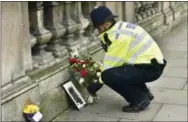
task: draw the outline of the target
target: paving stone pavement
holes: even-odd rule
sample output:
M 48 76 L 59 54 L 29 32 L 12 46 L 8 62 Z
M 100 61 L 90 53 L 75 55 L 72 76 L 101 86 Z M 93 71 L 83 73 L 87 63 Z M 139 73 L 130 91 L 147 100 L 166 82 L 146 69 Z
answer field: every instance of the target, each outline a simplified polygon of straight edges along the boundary
M 93 105 L 89 105 L 80 111 L 78 111 L 71 109 L 64 113 L 53 121 L 187 121 L 187 21 L 184 21 L 176 28 L 166 35 L 158 39 L 157 42 L 160 46 L 164 55 L 168 62 L 167 66 L 161 78 L 154 82 L 148 84 L 155 97 L 151 104 L 146 110 L 139 113 L 123 113 L 121 110 L 122 106 L 127 104 L 123 98 L 119 95 L 106 86 L 101 89 L 98 94 L 101 98 L 98 103 Z

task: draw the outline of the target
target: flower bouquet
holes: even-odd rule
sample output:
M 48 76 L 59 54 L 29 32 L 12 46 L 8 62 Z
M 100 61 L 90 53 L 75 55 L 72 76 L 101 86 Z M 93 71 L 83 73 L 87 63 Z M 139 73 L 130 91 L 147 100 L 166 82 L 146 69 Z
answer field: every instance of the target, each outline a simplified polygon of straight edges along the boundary
M 78 55 L 78 53 L 75 54 L 77 55 L 72 54 L 72 56 L 69 60 L 70 64 L 70 69 L 73 76 L 76 81 L 78 81 L 79 84 L 85 87 L 90 94 L 87 101 L 89 103 L 93 103 L 93 101 L 98 99 L 99 98 L 96 93 L 102 86 L 103 84 L 101 80 L 99 80 L 100 78 L 101 72 L 100 68 L 101 64 L 98 62 L 94 61 L 90 55 Z
M 23 113 L 24 119 L 25 117 L 26 122 L 39 122 L 42 118 L 43 116 L 40 112 L 40 111 L 39 107 L 32 102 L 30 98 L 27 98 L 25 102 Z

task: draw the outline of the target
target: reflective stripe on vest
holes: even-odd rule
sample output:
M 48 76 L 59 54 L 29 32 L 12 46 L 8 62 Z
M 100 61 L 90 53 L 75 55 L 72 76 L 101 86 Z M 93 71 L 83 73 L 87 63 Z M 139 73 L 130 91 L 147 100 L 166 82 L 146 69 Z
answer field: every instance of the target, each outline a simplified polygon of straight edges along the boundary
M 142 40 L 144 39 L 147 34 L 145 34 L 147 33 L 143 31 L 140 35 L 136 35 L 135 41 L 130 45 L 129 51 L 136 47 L 141 41 Z
M 123 22 L 121 22 L 118 27 L 118 30 L 120 30 L 123 24 Z M 116 33 L 116 35 L 115 39 L 117 40 L 118 39 L 120 34 L 118 33 Z
M 110 61 L 111 62 L 118 63 L 122 62 L 120 63 L 125 63 L 125 60 L 122 58 L 111 56 L 106 54 L 104 58 L 104 63 L 106 60 L 106 62 Z M 109 64 L 104 64 L 104 70 L 108 69 L 114 67 L 109 65 Z
M 111 56 L 106 54 L 104 60 L 105 61 L 119 62 L 123 62 L 124 64 L 125 60 L 122 58 Z
M 104 70 L 106 70 L 111 68 L 114 67 L 106 64 L 105 64 L 104 65 Z
M 138 51 L 134 53 L 128 62 L 128 64 L 134 64 L 135 61 L 138 56 L 143 53 L 148 49 L 150 49 L 148 48 L 152 45 L 153 41 L 154 40 L 150 39 L 138 50 L 136 50 Z
M 122 34 L 133 37 L 136 37 L 136 34 L 133 32 L 126 30 L 116 30 L 111 32 L 112 33 L 116 33 L 116 36 L 118 33 L 118 35 Z

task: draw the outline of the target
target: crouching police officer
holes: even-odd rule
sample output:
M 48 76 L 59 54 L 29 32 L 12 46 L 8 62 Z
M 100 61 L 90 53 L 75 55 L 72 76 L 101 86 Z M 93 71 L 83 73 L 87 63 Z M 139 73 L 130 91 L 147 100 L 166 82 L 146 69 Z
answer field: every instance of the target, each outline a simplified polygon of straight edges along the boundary
M 116 15 L 113 14 L 107 7 L 103 6 L 98 6 L 93 9 L 90 14 L 91 19 L 94 27 L 98 30 L 100 34 L 99 37 L 101 41 L 103 49 L 106 51 L 105 56 L 103 62 L 102 80 L 105 84 L 118 93 L 128 102 L 131 103 L 127 106 L 122 107 L 123 112 L 138 112 L 143 110 L 149 106 L 150 102 L 154 97 L 148 88 L 145 83 L 154 81 L 160 77 L 166 64 L 166 60 L 163 57 L 163 55 L 160 49 L 156 43 L 148 33 L 141 27 L 137 25 L 121 21 L 117 22 L 115 20 Z

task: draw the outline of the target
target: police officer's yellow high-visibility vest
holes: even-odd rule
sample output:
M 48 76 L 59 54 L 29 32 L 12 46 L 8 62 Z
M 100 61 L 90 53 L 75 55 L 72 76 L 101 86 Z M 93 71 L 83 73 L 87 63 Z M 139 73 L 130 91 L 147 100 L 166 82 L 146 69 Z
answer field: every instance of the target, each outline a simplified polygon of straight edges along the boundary
M 103 63 L 103 70 L 106 70 L 113 67 L 121 66 L 124 64 L 133 64 L 131 65 L 138 64 L 147 64 L 151 63 L 151 59 L 156 58 L 159 63 L 163 63 L 163 55 L 160 49 L 156 43 L 148 33 L 141 27 L 133 24 L 120 21 L 119 21 L 112 27 L 110 29 L 99 35 L 100 40 L 105 44 L 106 42 L 104 39 L 104 33 L 108 34 L 109 40 L 113 43 L 109 46 L 104 58 Z

